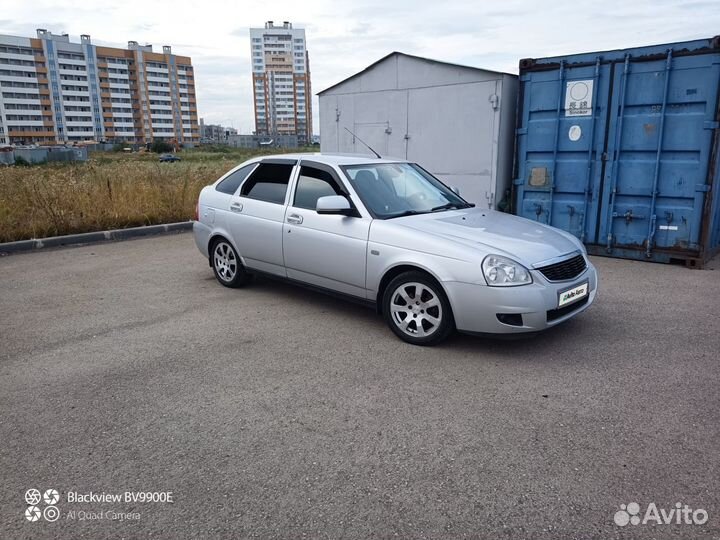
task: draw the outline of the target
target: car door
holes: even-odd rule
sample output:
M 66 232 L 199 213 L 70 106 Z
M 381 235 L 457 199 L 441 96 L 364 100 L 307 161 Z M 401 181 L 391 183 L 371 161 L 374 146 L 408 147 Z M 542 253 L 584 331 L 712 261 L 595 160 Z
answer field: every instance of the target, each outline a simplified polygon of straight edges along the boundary
M 317 162 L 302 160 L 286 213 L 283 240 L 284 259 L 288 277 L 294 279 L 347 294 L 366 298 L 366 259 L 368 235 L 371 219 L 363 216 L 356 209 L 347 190 L 332 167 Z M 317 198 L 329 195 L 342 195 L 347 197 L 354 209 L 353 216 L 317 214 L 316 209 Z
M 228 216 L 230 230 L 241 257 L 246 267 L 286 277 L 283 259 L 283 222 L 285 215 L 287 192 L 296 161 L 287 159 L 266 159 L 261 161 L 231 198 Z

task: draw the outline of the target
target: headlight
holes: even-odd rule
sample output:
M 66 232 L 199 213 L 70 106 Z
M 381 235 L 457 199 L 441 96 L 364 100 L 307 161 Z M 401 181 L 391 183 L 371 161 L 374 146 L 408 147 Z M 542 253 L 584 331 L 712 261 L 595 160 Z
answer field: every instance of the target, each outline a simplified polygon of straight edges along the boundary
M 489 255 L 483 260 L 482 267 L 483 272 L 488 285 L 493 286 L 516 286 L 532 283 L 532 278 L 528 270 L 518 263 L 502 256 L 494 255 Z

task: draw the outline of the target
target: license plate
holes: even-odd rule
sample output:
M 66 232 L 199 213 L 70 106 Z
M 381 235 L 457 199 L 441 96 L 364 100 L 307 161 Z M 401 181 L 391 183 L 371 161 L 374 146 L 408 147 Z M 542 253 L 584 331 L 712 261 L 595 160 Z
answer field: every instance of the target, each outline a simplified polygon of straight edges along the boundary
M 583 298 L 588 295 L 589 285 L 587 282 L 580 285 L 567 290 L 560 293 L 559 297 L 558 308 L 574 302 Z

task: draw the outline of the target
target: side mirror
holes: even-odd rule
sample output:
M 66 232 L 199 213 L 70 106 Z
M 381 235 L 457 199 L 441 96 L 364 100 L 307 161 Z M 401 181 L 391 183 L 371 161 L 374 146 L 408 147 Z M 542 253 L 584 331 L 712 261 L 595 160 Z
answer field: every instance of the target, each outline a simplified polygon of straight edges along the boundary
M 336 195 L 331 196 L 326 196 L 318 198 L 316 205 L 316 210 L 318 214 L 350 215 L 353 211 L 349 202 L 344 196 Z
M 454 186 L 450 186 L 450 190 L 457 195 L 460 196 L 460 190 L 458 187 Z

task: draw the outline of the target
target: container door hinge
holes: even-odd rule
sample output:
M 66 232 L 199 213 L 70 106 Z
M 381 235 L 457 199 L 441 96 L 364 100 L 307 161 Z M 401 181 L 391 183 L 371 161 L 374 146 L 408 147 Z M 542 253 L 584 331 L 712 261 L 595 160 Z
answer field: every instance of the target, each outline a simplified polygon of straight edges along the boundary
M 519 135 L 526 135 L 527 133 L 527 128 L 519 128 L 516 130 L 516 134 Z
M 720 122 L 718 121 L 705 121 L 703 124 L 703 128 L 711 130 L 720 129 Z
M 524 182 L 522 178 L 517 178 L 513 180 L 513 184 L 516 185 L 523 185 Z
M 709 192 L 711 188 L 712 187 L 708 184 L 700 184 L 696 185 L 695 191 L 700 192 Z
M 489 101 L 493 110 L 497 110 L 499 106 L 499 96 L 496 94 L 492 94 L 494 95 L 489 96 Z
M 603 152 L 601 156 L 601 160 L 602 162 L 606 162 L 608 160 L 608 156 L 607 152 Z

